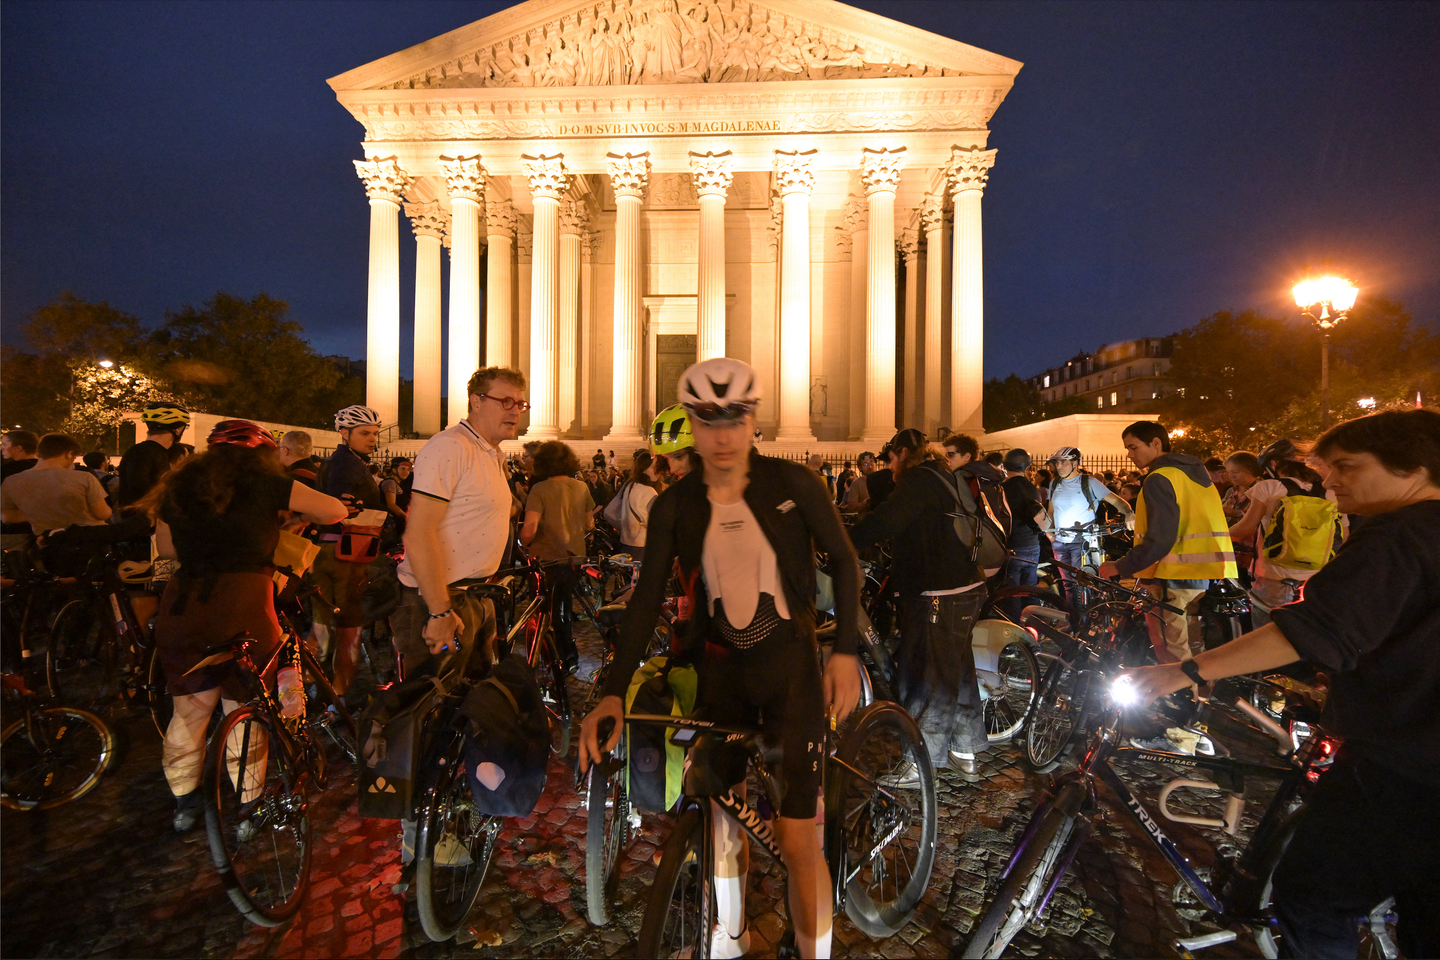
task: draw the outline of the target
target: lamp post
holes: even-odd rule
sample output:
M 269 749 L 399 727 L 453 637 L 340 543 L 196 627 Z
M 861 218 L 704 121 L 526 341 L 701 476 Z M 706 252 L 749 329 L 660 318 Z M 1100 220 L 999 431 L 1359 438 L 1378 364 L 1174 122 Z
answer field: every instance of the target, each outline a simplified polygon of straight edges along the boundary
M 1331 330 L 1347 317 L 1358 296 L 1358 289 L 1354 283 L 1346 279 L 1330 276 L 1301 280 L 1293 288 L 1294 297 L 1303 314 L 1317 325 L 1322 333 L 1321 391 L 1322 431 L 1328 429 L 1330 421 L 1328 370 L 1328 355 Z

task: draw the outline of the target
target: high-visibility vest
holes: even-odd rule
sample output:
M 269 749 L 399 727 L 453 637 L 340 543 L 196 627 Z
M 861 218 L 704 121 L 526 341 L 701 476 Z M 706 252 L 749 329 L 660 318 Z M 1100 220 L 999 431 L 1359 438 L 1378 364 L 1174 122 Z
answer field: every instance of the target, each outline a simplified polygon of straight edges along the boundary
M 1153 471 L 1169 480 L 1174 490 L 1179 509 L 1179 521 L 1176 539 L 1168 554 L 1148 568 L 1139 572 L 1137 577 L 1173 580 L 1219 579 L 1238 577 L 1233 546 L 1219 495 L 1214 486 L 1200 486 L 1181 468 L 1166 466 Z M 1137 547 L 1144 541 L 1148 522 L 1145 494 L 1143 486 L 1136 508 L 1135 543 Z

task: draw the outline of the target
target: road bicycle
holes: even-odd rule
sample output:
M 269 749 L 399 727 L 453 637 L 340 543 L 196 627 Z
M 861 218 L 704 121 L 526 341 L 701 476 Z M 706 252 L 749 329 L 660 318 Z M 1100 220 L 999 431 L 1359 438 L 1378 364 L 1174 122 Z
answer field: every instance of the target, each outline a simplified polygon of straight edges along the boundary
M 936 805 L 933 768 L 921 734 L 910 716 L 896 703 L 878 702 L 855 711 L 833 751 L 827 742 L 824 772 L 824 854 L 833 878 L 833 910 L 844 911 L 865 935 L 878 939 L 894 935 L 909 922 L 928 885 L 935 855 Z M 625 721 L 673 727 L 670 741 L 692 749 L 676 822 L 666 841 L 644 915 L 639 940 L 639 957 L 708 957 L 715 916 L 712 817 L 731 816 L 784 875 L 785 869 L 769 820 L 780 807 L 777 773 L 783 761 L 778 743 L 758 728 L 711 723 L 702 719 L 632 714 Z M 697 753 L 694 745 L 722 739 L 744 751 L 760 792 L 756 808 L 729 789 L 716 797 L 696 786 L 705 778 L 703 753 Z M 909 787 L 885 786 L 886 777 L 912 763 L 920 777 Z
M 1080 767 L 1058 778 L 1025 828 L 999 878 L 999 885 L 963 954 L 966 958 L 999 957 L 1022 928 L 1039 920 L 1090 833 L 1101 803 L 1101 783 L 1110 790 L 1114 806 L 1128 815 L 1179 876 L 1171 898 L 1183 917 L 1216 923 L 1229 929 L 1176 940 L 1172 946 L 1182 955 L 1237 940 L 1239 930 L 1250 929 L 1265 957 L 1275 957 L 1278 932 L 1270 900 L 1272 875 L 1292 837 L 1307 789 L 1329 764 L 1336 742 L 1317 729 L 1296 748 L 1291 734 L 1240 698 L 1234 705 L 1278 744 L 1279 763 L 1248 762 L 1227 756 L 1186 756 L 1125 745 L 1121 725 L 1124 707 L 1134 705 L 1135 692 L 1123 678 L 1108 687 L 1108 703 L 1090 735 Z M 1279 781 L 1275 793 L 1243 849 L 1221 852 L 1214 869 L 1193 867 L 1110 765 L 1116 757 L 1162 762 L 1186 768 L 1190 775 L 1173 780 L 1159 793 L 1159 813 L 1172 821 L 1217 827 L 1236 837 L 1245 805 L 1247 778 L 1257 777 Z M 1169 798 L 1179 788 L 1224 793 L 1226 807 L 1221 818 L 1198 817 L 1170 810 Z M 1382 956 L 1395 956 L 1389 928 L 1393 921 L 1393 900 L 1377 906 L 1360 924 Z
M 5 673 L 0 677 L 7 702 L 16 706 L 22 715 L 0 731 L 0 805 L 17 810 L 47 810 L 69 803 L 90 792 L 113 764 L 116 756 L 114 736 L 104 721 L 89 711 L 67 706 L 38 706 L 39 696 L 29 688 L 20 674 Z

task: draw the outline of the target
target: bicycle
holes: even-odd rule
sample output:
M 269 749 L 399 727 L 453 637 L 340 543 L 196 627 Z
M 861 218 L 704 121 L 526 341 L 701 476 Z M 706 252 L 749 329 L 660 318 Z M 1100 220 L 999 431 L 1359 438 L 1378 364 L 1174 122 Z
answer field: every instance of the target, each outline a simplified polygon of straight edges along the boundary
M 936 807 L 934 777 L 929 755 L 916 724 L 897 703 L 878 702 L 855 711 L 834 753 L 827 742 L 824 772 L 824 854 L 834 882 L 832 910 L 843 909 L 856 926 L 873 939 L 891 936 L 907 925 L 928 885 L 935 853 Z M 701 719 L 632 714 L 625 721 L 674 727 L 671 741 L 690 748 L 699 738 L 722 738 L 743 748 L 759 786 L 758 810 L 729 790 L 717 797 L 692 794 L 693 765 L 687 775 L 676 823 L 666 842 L 641 926 L 638 955 L 650 957 L 707 957 L 715 915 L 713 886 L 714 866 L 710 824 L 717 805 L 785 872 L 784 863 L 766 816 L 779 809 L 779 785 L 774 772 L 781 762 L 778 745 L 757 728 L 716 724 Z M 880 781 L 907 762 L 915 764 L 921 774 L 918 785 L 888 788 Z
M 999 957 L 1019 930 L 1040 918 L 1089 833 L 1100 802 L 1097 781 L 1109 788 L 1118 808 L 1128 814 L 1179 876 L 1171 898 L 1186 919 L 1204 919 L 1252 930 L 1263 954 L 1274 958 L 1277 932 L 1270 901 L 1272 875 L 1292 836 L 1307 787 L 1326 767 L 1335 743 L 1318 730 L 1296 749 L 1291 735 L 1241 698 L 1234 705 L 1276 741 L 1282 764 L 1248 762 L 1225 756 L 1182 756 L 1124 745 L 1120 729 L 1127 686 L 1123 681 L 1112 686 L 1107 714 L 1093 729 L 1080 767 L 1060 777 L 1026 826 L 999 878 L 1000 884 L 965 951 L 966 958 Z M 1160 791 L 1159 812 L 1172 821 L 1223 828 L 1231 837 L 1237 834 L 1245 802 L 1245 778 L 1260 775 L 1280 784 L 1244 848 L 1229 856 L 1222 854 L 1213 871 L 1193 868 L 1110 765 L 1117 756 L 1176 764 L 1208 774 L 1209 780 L 1177 778 Z M 1167 800 L 1177 788 L 1225 792 L 1226 806 L 1223 818 L 1201 818 L 1171 811 Z M 1186 958 L 1195 950 L 1235 941 L 1239 934 L 1234 928 L 1174 941 L 1173 947 Z M 1386 950 L 1389 903 L 1379 905 L 1362 923 L 1382 949 Z
M 76 800 L 90 792 L 113 764 L 116 756 L 115 737 L 104 721 L 89 711 L 67 706 L 36 707 L 38 697 L 18 674 L 5 673 L 0 679 L 7 699 L 17 702 L 23 715 L 0 732 L 0 805 L 17 810 L 48 810 Z

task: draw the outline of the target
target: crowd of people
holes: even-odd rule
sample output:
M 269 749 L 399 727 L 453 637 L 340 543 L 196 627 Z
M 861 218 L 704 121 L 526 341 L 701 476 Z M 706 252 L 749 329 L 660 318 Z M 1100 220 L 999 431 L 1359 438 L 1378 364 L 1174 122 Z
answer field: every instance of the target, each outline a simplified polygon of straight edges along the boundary
M 699 708 L 717 720 L 771 725 L 786 743 L 776 834 L 788 869 L 790 912 L 801 956 L 829 956 L 832 882 L 814 827 L 826 716 L 843 721 L 859 701 L 860 562 L 891 542 L 890 582 L 898 603 L 898 698 L 919 724 L 934 767 L 972 771 L 987 743 L 970 634 L 993 587 L 1032 585 L 1043 562 L 1096 567 L 1091 543 L 1105 531 L 1131 533 L 1095 573 L 1134 581 L 1172 608 L 1149 624 L 1155 665 L 1132 671 L 1145 697 L 1206 697 L 1214 681 L 1306 659 L 1330 674 L 1330 726 L 1347 740 L 1334 770 L 1326 775 L 1276 879 L 1276 902 L 1291 955 L 1353 956 L 1353 911 L 1395 894 L 1410 956 L 1439 951 L 1429 859 L 1437 852 L 1429 789 L 1440 783 L 1440 595 L 1440 413 L 1386 412 L 1340 425 L 1308 448 L 1289 440 L 1207 461 L 1173 450 L 1165 426 L 1141 419 L 1121 433 L 1133 472 L 1086 471 L 1081 450 L 1064 446 L 1040 461 L 1021 448 L 982 454 L 977 438 L 947 431 L 933 439 L 910 427 L 836 471 L 818 454 L 803 464 L 761 455 L 755 444 L 761 378 L 746 362 L 720 357 L 687 368 L 678 385 L 679 404 L 657 415 L 647 445 L 630 452 L 598 449 L 585 464 L 565 441 L 529 442 L 512 458 L 502 453 L 528 407 L 523 373 L 487 366 L 468 381 L 468 416 L 428 440 L 415 458 L 375 462 L 381 417 L 360 404 L 335 414 L 341 443 L 322 460 L 302 430 L 277 437 L 247 420 L 217 423 L 200 455 L 180 442 L 190 414 L 175 403 L 151 403 L 141 414 L 149 435 L 125 454 L 115 473 L 99 460 L 76 466 L 79 444 L 64 435 L 4 434 L 3 522 L 6 546 L 71 525 L 133 524 L 119 535 L 178 565 L 155 609 L 154 634 L 176 711 L 164 744 L 164 773 L 176 798 L 175 829 L 196 827 L 205 730 L 214 709 L 233 710 L 241 693 L 225 664 L 196 668 L 206 649 L 244 629 L 264 648 L 279 642 L 272 576 L 282 536 L 302 536 L 318 548 L 311 574 L 318 589 L 310 638 L 344 696 L 357 670 L 363 596 L 374 560 L 389 548 L 399 557 L 400 601 L 390 619 L 398 659 L 407 673 L 455 664 L 482 674 L 494 660 L 495 610 L 464 589 L 525 553 L 544 562 L 584 556 L 597 525 L 641 565 L 617 643 L 616 663 L 640 663 L 668 590 L 679 583 L 688 617 L 681 628 L 699 669 Z M 712 957 L 744 954 L 744 841 L 730 817 L 715 817 L 719 858 Z M 1200 600 L 1221 580 L 1245 584 L 1253 605 L 1253 631 L 1207 651 L 1200 632 Z M 615 670 L 580 732 L 581 769 L 616 746 L 629 674 Z M 569 671 L 576 670 L 569 564 L 548 567 L 557 648 Z M 817 550 L 834 585 L 835 647 L 822 671 L 816 648 Z M 743 791 L 745 757 L 721 752 L 711 759 L 729 784 Z M 914 767 L 887 776 L 891 790 L 915 785 Z M 414 857 L 415 824 L 402 824 L 403 859 Z M 1358 809 L 1374 829 L 1362 838 L 1349 828 Z

